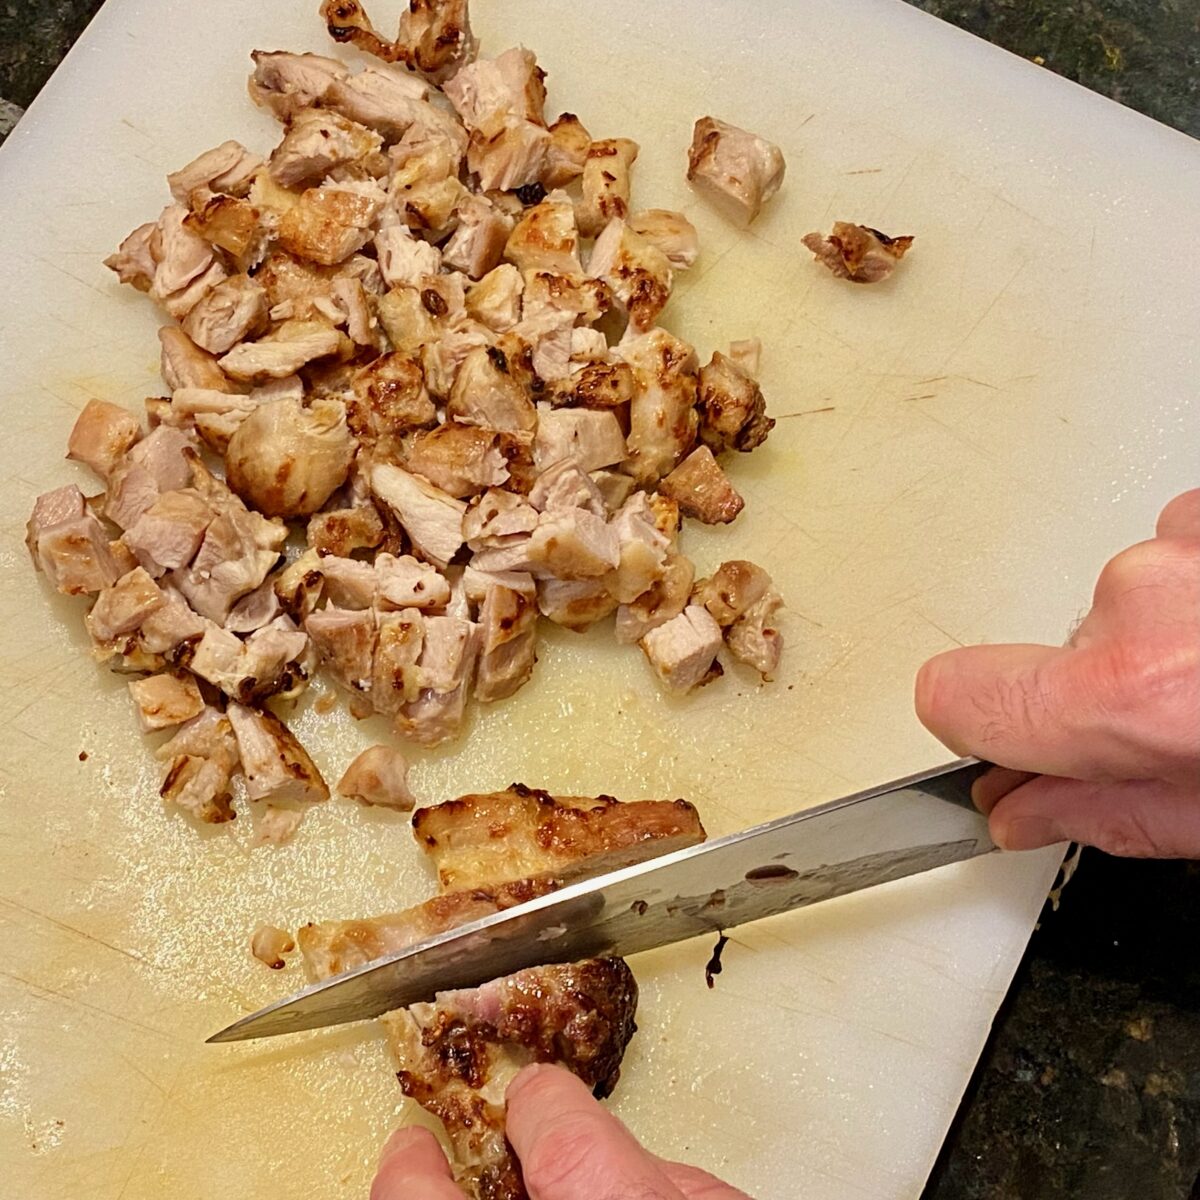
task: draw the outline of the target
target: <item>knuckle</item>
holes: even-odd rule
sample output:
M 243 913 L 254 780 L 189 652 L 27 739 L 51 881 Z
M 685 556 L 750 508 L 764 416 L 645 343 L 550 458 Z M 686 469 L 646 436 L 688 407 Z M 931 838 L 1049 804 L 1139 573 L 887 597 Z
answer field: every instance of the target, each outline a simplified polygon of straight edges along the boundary
M 1158 560 L 1158 549 L 1152 541 L 1136 544 L 1120 552 L 1107 562 L 1102 570 L 1096 585 L 1095 594 L 1097 602 L 1116 597 L 1146 582 L 1148 573 L 1152 572 Z
M 1159 851 L 1157 840 L 1136 809 L 1127 809 L 1101 821 L 1094 834 L 1093 845 L 1106 853 L 1121 857 L 1155 857 Z
M 549 1127 L 523 1159 L 522 1167 L 527 1187 L 536 1195 L 574 1194 L 586 1183 L 593 1183 L 604 1176 L 596 1171 L 596 1140 L 589 1124 L 577 1119 L 565 1119 Z

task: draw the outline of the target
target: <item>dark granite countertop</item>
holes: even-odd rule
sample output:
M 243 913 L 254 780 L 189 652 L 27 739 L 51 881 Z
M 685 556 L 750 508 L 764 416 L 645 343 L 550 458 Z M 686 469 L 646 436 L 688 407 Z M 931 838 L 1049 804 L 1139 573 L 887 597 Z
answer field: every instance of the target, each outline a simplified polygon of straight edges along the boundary
M 1044 913 L 927 1188 L 923 1200 L 1200 1200 L 1200 864 L 1125 862 L 1088 851 L 1058 910 Z M 1200 0 L 912 0 L 920 7 L 1185 132 L 1200 137 Z M 0 0 L 0 140 L 7 133 L 96 10 L 101 0 L 51 0 L 37 7 Z

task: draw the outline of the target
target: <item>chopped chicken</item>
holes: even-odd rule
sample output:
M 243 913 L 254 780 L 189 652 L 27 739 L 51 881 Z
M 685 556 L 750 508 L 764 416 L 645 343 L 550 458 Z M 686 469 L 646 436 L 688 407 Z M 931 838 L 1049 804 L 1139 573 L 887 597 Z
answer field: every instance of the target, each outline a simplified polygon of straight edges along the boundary
M 616 353 L 634 369 L 636 389 L 630 406 L 629 471 L 639 482 L 650 483 L 669 473 L 694 445 L 698 421 L 694 408 L 697 384 L 695 351 L 690 346 L 662 329 L 657 328 L 617 347 Z
M 141 435 L 140 423 L 129 411 L 119 406 L 100 399 L 92 399 L 85 406 L 77 419 L 69 437 L 67 458 L 86 464 L 101 478 L 107 480 L 128 451 Z
M 579 230 L 585 237 L 596 237 L 613 218 L 625 219 L 629 211 L 630 185 L 630 172 L 639 150 L 637 143 L 625 138 L 613 138 L 593 142 L 588 149 L 581 180 L 582 198 L 578 208 Z
M 338 60 L 309 53 L 267 52 L 255 50 L 251 56 L 256 66 L 249 85 L 250 94 L 255 103 L 268 107 L 280 121 L 287 121 L 325 99 L 332 84 L 347 77 L 349 73 L 345 65 Z
M 542 513 L 528 546 L 528 560 L 535 574 L 562 580 L 580 580 L 603 576 L 619 565 L 620 549 L 616 531 L 601 518 L 582 508 L 563 508 Z
M 467 352 L 450 392 L 446 410 L 448 419 L 497 431 L 518 434 L 532 434 L 538 423 L 537 411 L 526 389 L 514 375 L 505 354 L 495 347 L 480 347 Z
M 481 641 L 474 695 L 480 702 L 490 702 L 509 697 L 530 679 L 536 659 L 536 627 L 539 615 L 536 600 L 536 591 L 531 576 L 520 589 L 497 583 L 486 587 L 479 614 Z
M 498 267 L 504 254 L 507 241 L 513 227 L 512 220 L 484 197 L 467 195 L 457 205 L 458 226 L 443 249 L 442 258 L 446 266 L 462 271 L 475 280 L 480 280 Z
M 668 553 L 663 564 L 662 576 L 633 601 L 621 605 L 617 610 L 615 625 L 615 637 L 619 644 L 632 644 L 641 640 L 646 634 L 681 614 L 688 604 L 694 577 L 694 568 L 690 560 L 679 554 Z
M 182 674 L 164 673 L 155 675 L 127 684 L 138 710 L 139 721 L 143 732 L 150 732 L 178 725 L 199 715 L 206 708 L 194 676 Z
M 374 62 L 363 70 L 332 82 L 325 96 L 324 107 L 333 109 L 355 121 L 377 131 L 390 143 L 416 132 L 423 136 L 440 137 L 454 142 L 460 158 L 465 152 L 467 135 L 451 114 L 431 103 L 432 92 L 427 82 L 403 67 Z
M 126 529 L 123 540 L 145 568 L 153 574 L 167 570 L 184 568 L 191 562 L 199 550 L 208 527 L 215 515 L 211 506 L 192 487 L 164 492 Z
M 771 588 L 771 579 L 765 570 L 753 563 L 743 560 L 733 560 L 722 563 L 712 576 L 698 582 L 692 592 L 692 602 L 704 606 L 722 628 L 728 628 L 745 615 Z
M 393 610 L 442 608 L 450 602 L 450 589 L 448 581 L 434 568 L 410 556 L 398 557 L 384 553 L 376 558 L 374 566 L 377 592 L 374 603 L 381 612 Z
M 379 134 L 337 113 L 321 109 L 306 109 L 295 114 L 282 141 L 271 156 L 268 169 L 275 182 L 286 188 L 319 182 L 335 168 L 364 158 L 381 149 L 382 139 Z
M 339 794 L 370 806 L 380 806 L 407 812 L 413 810 L 415 799 L 407 784 L 408 764 L 402 754 L 394 748 L 383 745 L 373 745 L 357 756 L 348 767 L 337 786 Z
M 306 535 L 308 544 L 318 551 L 347 557 L 357 549 L 374 549 L 383 541 L 385 530 L 377 509 L 370 502 L 349 508 L 329 510 L 316 513 L 309 519 Z
M 478 129 L 495 119 L 511 116 L 543 124 L 546 94 L 543 71 L 538 68 L 534 54 L 523 47 L 513 47 L 494 59 L 479 59 L 461 68 L 442 88 L 468 129 Z
M 227 629 L 238 634 L 251 633 L 274 623 L 283 613 L 283 608 L 276 593 L 273 579 L 269 576 L 260 586 L 237 601 L 231 609 L 225 624 Z
M 729 360 L 745 374 L 755 380 L 758 376 L 761 362 L 762 346 L 761 340 L 757 338 L 751 338 L 731 342 L 728 355 Z
M 316 550 L 309 548 L 271 579 L 276 596 L 283 608 L 293 619 L 302 621 L 318 606 L 324 590 L 324 577 L 321 571 L 321 558 Z
M 722 644 L 722 630 L 707 610 L 697 605 L 689 605 L 680 614 L 646 633 L 640 641 L 643 652 L 662 682 L 673 691 L 684 692 L 703 684 L 722 672 L 716 658 Z
M 250 946 L 252 955 L 273 970 L 283 969 L 287 965 L 283 956 L 295 950 L 295 941 L 287 932 L 273 925 L 263 924 L 258 927 L 252 936 Z
M 878 282 L 890 276 L 898 263 L 910 249 L 914 240 L 912 236 L 891 237 L 869 227 L 840 221 L 835 222 L 832 233 L 827 236 L 812 232 L 802 239 L 804 245 L 827 267 L 838 277 L 861 283 Z
M 291 376 L 308 363 L 339 353 L 347 339 L 331 326 L 320 321 L 295 321 L 284 323 L 262 340 L 238 344 L 220 360 L 220 367 L 235 379 L 259 382 Z
M 310 613 L 305 622 L 305 629 L 312 641 L 321 663 L 340 684 L 352 692 L 363 693 L 370 691 L 377 638 L 377 629 L 374 614 L 370 609 L 351 610 L 329 607 Z
M 228 392 L 233 392 L 237 390 L 218 364 L 215 357 L 197 347 L 182 330 L 174 326 L 164 326 L 159 331 L 162 376 L 167 386 L 173 391 L 182 387 L 193 387 Z
M 697 231 L 690 221 L 679 212 L 660 209 L 650 209 L 639 212 L 628 218 L 629 228 L 664 254 L 674 270 L 684 270 L 693 266 L 699 255 L 699 244 Z
M 496 118 L 472 133 L 467 155 L 468 168 L 477 174 L 480 188 L 484 192 L 513 190 L 539 182 L 546 171 L 552 144 L 551 135 L 544 126 L 521 118 Z
M 463 520 L 463 535 L 472 551 L 503 546 L 509 538 L 529 534 L 536 528 L 538 512 L 530 503 L 508 491 L 490 489 L 469 505 Z
M 710 362 L 700 369 L 697 406 L 700 417 L 699 435 L 702 441 L 716 454 L 731 449 L 750 451 L 763 443 L 776 422 L 765 415 L 765 401 L 757 382 L 731 357 L 715 351 Z
M 96 593 L 116 582 L 120 573 L 109 544 L 108 535 L 100 521 L 86 505 L 82 492 L 73 484 L 38 496 L 27 527 L 26 543 L 36 568 L 44 572 L 60 592 L 73 595 Z
M 207 527 L 199 551 L 188 567 L 175 573 L 176 584 L 189 603 L 199 614 L 217 622 L 223 622 L 236 602 L 260 586 L 279 560 L 278 546 L 263 545 L 262 532 L 246 512 L 231 508 L 217 514 Z
M 307 657 L 308 638 L 284 617 L 256 631 L 245 642 L 229 630 L 210 622 L 194 645 L 187 645 L 187 653 L 176 655 L 180 663 L 231 698 L 246 704 L 257 703 L 272 695 L 299 691 L 307 678 L 308 668 L 302 660 Z
M 139 467 L 145 470 L 160 491 L 170 491 L 186 487 L 191 480 L 190 454 L 194 452 L 194 443 L 183 431 L 160 425 L 128 450 L 125 461 L 127 465 Z
M 564 455 L 555 460 L 552 465 L 543 469 L 529 494 L 528 503 L 540 512 L 576 508 L 585 509 L 597 517 L 604 518 L 607 514 L 607 507 L 599 489 L 577 459 Z
M 574 113 L 563 113 L 549 128 L 550 142 L 546 155 L 546 163 L 541 182 L 548 188 L 561 188 L 582 174 L 592 142 L 590 135 Z
M 435 425 L 437 413 L 426 387 L 423 370 L 419 360 L 409 355 L 394 352 L 383 355 L 356 372 L 351 381 L 352 397 L 348 399 L 348 414 L 351 430 L 368 445 L 375 441 L 383 441 L 386 445 L 408 431 Z
M 426 276 L 437 274 L 441 267 L 441 252 L 434 246 L 416 237 L 403 225 L 394 225 L 381 230 L 374 238 L 374 243 L 385 282 L 391 287 L 403 285 L 419 287 Z
M 625 362 L 596 361 L 585 366 L 574 374 L 557 389 L 554 402 L 574 405 L 582 408 L 611 410 L 621 408 L 631 402 L 635 393 L 635 376 L 629 364 Z
M 620 802 L 606 795 L 594 798 L 554 795 L 516 783 L 502 792 L 468 795 L 418 810 L 413 817 L 414 838 L 436 867 L 442 894 L 548 874 L 562 882 L 602 874 L 702 842 L 706 836 L 695 808 L 684 800 Z
M 771 619 L 783 602 L 779 594 L 772 586 L 731 625 L 726 634 L 726 643 L 734 657 L 754 668 L 768 681 L 772 678 L 779 665 L 783 647 L 782 635 Z
M 468 290 L 466 296 L 466 307 L 469 315 L 493 331 L 501 333 L 511 329 L 519 322 L 521 314 L 521 300 L 524 286 L 523 277 L 513 264 L 503 263 L 490 271 Z
M 373 493 L 394 512 L 418 551 L 437 567 L 446 567 L 462 545 L 462 520 L 467 505 L 415 475 L 391 464 L 379 463 L 371 468 L 370 479 Z
M 377 334 L 378 321 L 371 311 L 366 290 L 360 280 L 343 278 L 334 281 L 331 286 L 331 297 L 345 317 L 347 333 L 356 345 L 377 348 L 379 340 Z
M 220 283 L 195 305 L 183 320 L 183 329 L 196 345 L 213 354 L 225 354 L 245 338 L 262 331 L 267 323 L 266 291 L 246 275 L 235 275 Z
M 456 498 L 464 498 L 504 484 L 509 478 L 503 446 L 504 436 L 494 431 L 448 420 L 434 430 L 420 433 L 411 440 L 404 457 L 404 466 Z
M 225 459 L 229 487 L 258 510 L 270 516 L 307 516 L 320 509 L 345 481 L 357 450 L 348 425 L 345 405 L 334 399 L 319 399 L 306 406 L 297 401 L 284 399 L 261 404 L 242 422 L 230 440 Z
M 540 412 L 533 447 L 534 464 L 540 471 L 565 459 L 572 459 L 582 471 L 587 472 L 619 463 L 626 457 L 627 449 L 619 421 L 611 411 L 580 408 L 560 408 Z
M 427 345 L 423 348 L 422 359 L 427 385 L 431 394 L 441 400 L 448 399 L 463 365 L 473 350 L 489 347 L 494 337 L 489 330 L 466 316 L 465 311 L 449 317 L 443 325 L 441 340 Z
M 276 231 L 277 221 L 275 215 L 257 207 L 249 201 L 218 193 L 212 195 L 187 215 L 184 221 L 186 229 L 231 255 L 239 270 L 246 271 L 254 269 L 261 263 L 269 241 Z
M 134 632 L 139 629 L 145 619 L 165 603 L 165 596 L 153 578 L 140 565 L 98 593 L 96 601 L 86 619 L 88 630 L 95 641 L 103 643 Z
M 283 723 L 268 711 L 231 703 L 226 711 L 236 739 L 248 796 L 253 800 L 290 801 L 311 803 L 329 799 L 329 789 L 308 754 Z
M 372 181 L 329 184 L 307 189 L 294 207 L 284 214 L 279 226 L 279 245 L 288 252 L 326 266 L 342 263 L 371 240 L 373 224 L 387 199 L 379 186 Z
M 431 747 L 457 736 L 461 731 L 477 659 L 479 643 L 477 627 L 472 623 L 453 616 L 424 618 L 424 638 L 417 666 L 417 679 L 421 688 L 419 694 L 398 711 L 395 718 L 397 732 L 425 746 Z
M 170 763 L 159 794 L 205 823 L 221 823 L 235 818 L 231 805 L 230 781 L 240 764 L 238 746 L 229 716 L 210 706 L 180 727 L 177 733 L 157 750 L 157 757 Z
M 131 285 L 141 292 L 150 292 L 157 268 L 157 261 L 153 252 L 153 245 L 157 229 L 157 223 L 149 222 L 140 226 L 129 234 L 120 244 L 118 251 L 104 260 L 104 265 L 116 273 L 121 283 Z
M 322 557 L 319 568 L 325 579 L 325 593 L 333 607 L 348 609 L 365 609 L 373 607 L 376 597 L 377 577 L 375 567 L 372 563 L 330 555 Z
M 201 190 L 224 194 L 241 198 L 248 194 L 252 180 L 263 164 L 263 160 L 249 151 L 237 141 L 230 140 L 202 154 L 186 166 L 168 176 L 167 181 L 172 195 L 179 204 L 189 205 L 194 192 Z
M 396 613 L 381 613 L 378 618 L 378 635 L 374 658 L 369 698 L 374 711 L 395 716 L 407 704 L 420 696 L 421 681 L 418 663 L 423 649 L 425 626 L 422 614 L 412 609 Z
M 707 446 L 700 446 L 659 483 L 660 492 L 678 503 L 682 514 L 694 517 L 707 524 L 727 524 L 734 520 L 744 507 L 744 500 L 735 489 Z
M 757 216 L 763 206 L 779 189 L 785 173 L 785 162 L 779 147 L 752 133 L 711 117 L 703 117 L 696 122 L 692 144 L 689 150 L 687 178 L 723 215 L 740 224 L 748 224 Z
M 543 579 L 538 581 L 538 610 L 551 622 L 580 633 L 612 614 L 619 605 L 608 586 L 609 575 L 596 578 L 577 580 Z
M 522 304 L 523 324 L 529 325 L 564 314 L 589 324 L 596 321 L 612 307 L 613 295 L 607 284 L 602 281 L 575 274 L 558 274 L 551 271 L 540 270 L 526 272 Z M 571 353 L 575 353 L 574 340 L 579 333 L 604 339 L 599 330 L 574 328 L 571 333 L 572 339 Z M 607 355 L 607 342 L 601 355 Z
M 608 582 L 609 589 L 620 604 L 632 603 L 663 577 L 670 541 L 656 526 L 645 493 L 639 492 L 629 498 L 612 519 L 611 526 L 618 540 L 619 560 L 613 576 Z
M 620 217 L 614 217 L 596 239 L 589 262 L 589 274 L 604 281 L 610 288 L 615 298 L 628 313 L 632 327 L 638 331 L 649 331 L 670 296 L 673 277 L 671 266 L 665 254 L 646 239 L 632 230 Z
M 573 203 L 564 191 L 555 191 L 540 203 L 530 208 L 516 225 L 508 239 L 504 255 L 523 272 L 544 271 L 568 275 L 581 273 L 582 269 L 579 254 L 579 236 Z
M 153 246 L 156 251 L 156 269 L 150 295 L 165 305 L 174 297 L 187 296 L 187 300 L 180 299 L 179 305 L 184 311 L 173 311 L 172 315 L 179 317 L 185 315 L 189 300 L 193 303 L 201 298 L 188 286 L 198 279 L 208 279 L 214 263 L 213 247 L 202 238 L 191 232 L 184 223 L 189 211 L 183 204 L 168 205 L 160 217 Z
M 168 584 L 161 586 L 166 602 L 143 621 L 137 635 L 138 644 L 148 654 L 173 656 L 183 642 L 202 637 L 208 626 L 206 620 L 194 612 L 175 588 Z
M 256 836 L 254 844 L 259 845 L 264 844 L 283 845 L 292 839 L 303 821 L 305 814 L 304 810 L 266 802 L 258 816 Z
M 161 415 L 161 424 L 170 424 L 183 429 L 193 428 L 210 448 L 223 456 L 230 439 L 241 423 L 258 406 L 259 400 L 254 397 L 202 388 L 185 387 L 177 389 Z

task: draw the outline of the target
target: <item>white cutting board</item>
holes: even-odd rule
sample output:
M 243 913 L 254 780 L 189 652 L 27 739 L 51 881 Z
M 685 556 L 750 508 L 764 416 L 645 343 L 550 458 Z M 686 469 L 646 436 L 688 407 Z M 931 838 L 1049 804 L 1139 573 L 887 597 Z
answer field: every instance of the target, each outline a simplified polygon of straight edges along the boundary
M 548 68 L 552 111 L 576 110 L 594 134 L 637 138 L 636 202 L 684 209 L 700 226 L 704 256 L 672 300 L 669 323 L 708 351 L 749 334 L 764 339 L 763 385 L 779 424 L 766 447 L 731 468 L 748 508 L 732 530 L 686 532 L 700 567 L 745 554 L 770 568 L 790 603 L 786 667 L 770 689 L 737 672 L 690 700 L 663 698 L 636 652 L 612 647 L 607 631 L 548 637 L 533 685 L 476 719 L 466 748 L 419 756 L 412 782 L 427 800 L 522 781 L 564 791 L 691 797 L 715 835 L 945 759 L 911 716 L 911 676 L 924 657 L 958 643 L 1006 639 L 1061 641 L 1107 555 L 1148 533 L 1160 504 L 1196 479 L 1195 350 L 1200 294 L 1187 234 L 1200 208 L 1197 144 L 889 0 L 792 3 L 476 0 L 476 23 L 488 53 L 523 40 Z M 258 1045 L 206 1048 L 201 1037 L 299 983 L 297 969 L 271 974 L 246 952 L 255 924 L 367 914 L 420 900 L 432 889 L 402 819 L 330 802 L 284 850 L 250 849 L 250 823 L 200 834 L 164 806 L 120 683 L 86 659 L 78 604 L 48 596 L 19 543 L 34 495 L 83 474 L 60 460 L 74 413 L 93 395 L 132 404 L 158 391 L 155 316 L 145 298 L 118 288 L 99 260 L 165 201 L 164 174 L 229 135 L 266 150 L 278 132 L 243 96 L 251 47 L 329 50 L 311 0 L 111 0 L 0 154 L 2 477 L 0 908 L 0 1192 L 21 1200 L 361 1197 L 385 1131 L 410 1115 L 370 1026 Z M 644 998 L 615 1108 L 658 1151 L 715 1169 L 763 1199 L 898 1200 L 918 1195 L 1025 944 L 1056 864 L 1052 853 L 974 862 L 738 931 L 715 992 L 702 986 L 707 942 L 636 960 Z M 692 199 L 681 178 L 692 119 L 710 111 L 781 142 L 790 166 L 784 190 L 748 236 L 733 232 Z M 893 282 L 864 289 L 833 280 L 798 247 L 800 235 L 843 217 L 918 238 Z M 305 710 L 295 723 L 332 780 L 373 730 Z

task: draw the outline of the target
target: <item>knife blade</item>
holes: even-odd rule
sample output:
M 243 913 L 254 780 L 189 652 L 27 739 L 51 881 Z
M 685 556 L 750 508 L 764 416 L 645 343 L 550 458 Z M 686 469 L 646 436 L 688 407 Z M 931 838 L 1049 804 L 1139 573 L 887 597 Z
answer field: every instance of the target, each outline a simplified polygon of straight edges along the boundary
M 989 766 L 969 758 L 941 766 L 727 836 L 568 886 L 527 903 L 477 920 L 310 987 L 238 1021 L 207 1039 L 211 1043 L 266 1037 L 371 1018 L 433 997 L 439 991 L 471 987 L 525 968 L 611 954 L 625 956 L 736 926 L 993 851 L 986 820 L 971 806 L 970 787 Z

